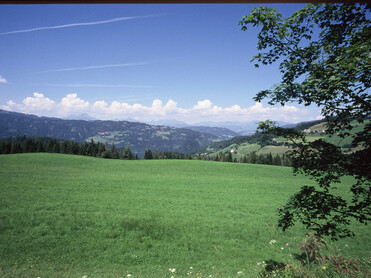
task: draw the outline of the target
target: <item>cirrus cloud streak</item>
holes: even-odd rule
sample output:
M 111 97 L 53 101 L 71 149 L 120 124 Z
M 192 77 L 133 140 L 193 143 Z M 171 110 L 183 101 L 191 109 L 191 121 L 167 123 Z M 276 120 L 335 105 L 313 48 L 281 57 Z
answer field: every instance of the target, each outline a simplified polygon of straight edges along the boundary
M 24 33 L 38 31 L 43 30 L 58 29 L 74 27 L 83 26 L 95 25 L 100 24 L 104 24 L 121 21 L 129 20 L 134 19 L 152 17 L 157 15 L 146 15 L 148 16 L 126 17 L 120 17 L 97 21 L 89 22 L 84 22 L 65 24 L 61 25 L 49 26 L 39 27 L 28 29 L 19 30 L 11 31 L 0 33 L 0 36 L 18 33 Z
M 138 66 L 150 64 L 147 62 L 136 62 L 134 63 L 126 63 L 118 64 L 100 65 L 91 66 L 79 67 L 69 68 L 55 69 L 43 71 L 35 72 L 33 73 L 45 73 L 54 72 L 71 71 L 82 70 L 99 69 L 112 68 L 117 67 L 121 67 Z
M 151 105 L 147 106 L 139 103 L 130 104 L 125 102 L 113 101 L 109 103 L 104 100 L 99 100 L 91 103 L 80 98 L 74 93 L 68 94 L 58 102 L 47 97 L 40 93 L 35 92 L 32 97 L 27 97 L 20 103 L 16 103 L 11 100 L 7 101 L 6 105 L 0 105 L 1 109 L 43 116 L 65 117 L 78 114 L 86 113 L 95 118 L 105 120 L 119 119 L 122 120 L 129 118 L 144 122 L 155 120 L 167 120 L 174 119 L 183 121 L 187 123 L 194 123 L 204 121 L 237 121 L 242 122 L 256 120 L 263 120 L 270 119 L 278 121 L 283 121 L 296 122 L 317 116 L 312 114 L 306 109 L 288 105 L 281 107 L 266 107 L 261 103 L 256 103 L 249 107 L 242 107 L 236 104 L 229 107 L 222 107 L 215 105 L 208 99 L 199 101 L 193 106 L 189 108 L 181 108 L 174 100 L 170 99 L 165 103 L 158 99 L 154 99 Z

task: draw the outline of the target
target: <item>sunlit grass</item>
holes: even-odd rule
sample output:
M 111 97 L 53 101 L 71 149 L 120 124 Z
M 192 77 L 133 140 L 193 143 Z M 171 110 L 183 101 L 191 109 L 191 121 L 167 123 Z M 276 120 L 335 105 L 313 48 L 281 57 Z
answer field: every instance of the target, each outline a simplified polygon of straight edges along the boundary
M 276 211 L 301 185 L 311 183 L 307 178 L 291 176 L 291 168 L 272 166 L 215 162 L 179 160 L 130 161 L 108 160 L 77 156 L 52 154 L 0 155 L 0 277 L 38 276 L 43 277 L 59 276 L 68 277 L 125 277 L 128 273 L 135 277 L 170 277 L 172 273 L 168 270 L 175 268 L 177 277 L 186 277 L 192 266 L 194 275 L 198 272 L 204 276 L 235 277 L 239 270 L 253 278 L 257 271 L 257 262 L 270 259 L 295 263 L 292 253 L 297 251 L 294 246 L 305 236 L 305 231 L 298 226 L 284 233 L 276 227 Z M 353 256 L 370 256 L 369 240 L 370 236 L 366 227 L 355 225 L 358 237 L 351 240 L 343 240 L 333 246 L 343 254 Z M 273 245 L 268 243 L 273 239 L 278 242 Z

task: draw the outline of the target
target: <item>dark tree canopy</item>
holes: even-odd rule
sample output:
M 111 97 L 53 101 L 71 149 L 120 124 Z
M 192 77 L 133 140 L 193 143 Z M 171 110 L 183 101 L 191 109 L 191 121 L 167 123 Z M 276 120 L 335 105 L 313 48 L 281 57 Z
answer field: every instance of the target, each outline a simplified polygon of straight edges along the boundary
M 371 80 L 371 6 L 367 4 L 311 4 L 284 19 L 277 10 L 266 7 L 258 7 L 253 9 L 250 15 L 244 17 L 240 23 L 242 30 L 248 31 L 249 24 L 261 28 L 258 38 L 258 52 L 251 60 L 258 62 L 255 66 L 271 64 L 278 61 L 283 80 L 272 89 L 259 92 L 254 98 L 257 102 L 269 98 L 269 104 L 285 104 L 295 102 L 306 106 L 316 105 L 322 109 L 321 114 L 326 120 L 327 132 L 341 137 L 352 136 L 352 145 L 358 152 L 346 153 L 338 147 L 321 140 L 308 142 L 304 134 L 296 130 L 288 130 L 276 127 L 270 120 L 260 124 L 260 128 L 263 132 L 286 137 L 297 144 L 297 148 L 291 154 L 295 173 L 303 173 L 314 179 L 319 187 L 305 186 L 296 194 L 290 198 L 286 205 L 279 209 L 279 225 L 285 230 L 299 220 L 309 229 L 314 230 L 318 236 L 328 235 L 333 239 L 354 235 L 348 226 L 352 218 L 366 224 L 371 220 L 371 169 L 370 165 L 371 149 L 371 123 L 367 123 L 365 129 L 355 132 L 352 128 L 352 122 L 356 121 L 361 123 L 370 118 L 371 110 L 370 86 Z M 352 195 L 351 203 L 334 193 L 335 186 L 343 175 L 352 175 L 356 182 L 349 188 Z

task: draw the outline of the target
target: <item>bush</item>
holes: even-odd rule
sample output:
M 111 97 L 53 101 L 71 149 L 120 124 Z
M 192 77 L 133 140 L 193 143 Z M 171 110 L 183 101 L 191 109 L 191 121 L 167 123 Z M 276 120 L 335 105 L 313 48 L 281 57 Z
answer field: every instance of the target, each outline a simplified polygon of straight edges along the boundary
M 308 233 L 306 237 L 298 246 L 299 250 L 303 253 L 298 257 L 303 259 L 301 261 L 308 265 L 315 263 L 321 263 L 323 262 L 325 257 L 322 255 L 322 251 L 324 247 L 327 247 L 327 243 L 321 238 L 317 236 L 312 233 Z

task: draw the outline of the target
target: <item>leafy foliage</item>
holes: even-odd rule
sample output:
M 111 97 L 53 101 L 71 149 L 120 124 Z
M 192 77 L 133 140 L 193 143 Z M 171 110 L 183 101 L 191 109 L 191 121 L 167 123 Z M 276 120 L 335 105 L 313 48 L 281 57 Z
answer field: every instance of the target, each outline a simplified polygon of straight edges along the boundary
M 273 90 L 266 90 L 259 93 L 254 99 L 260 101 L 267 97 L 271 98 L 270 103 L 274 104 L 278 103 L 283 104 L 294 101 L 307 105 L 315 104 L 325 108 L 323 112 L 324 116 L 332 117 L 329 130 L 334 132 L 343 130 L 353 118 L 362 119 L 369 116 L 370 106 L 370 97 L 366 90 L 370 87 L 370 61 L 369 50 L 371 46 L 371 37 L 370 20 L 366 19 L 366 10 L 370 10 L 370 6 L 352 5 L 339 5 L 328 4 L 324 5 L 308 5 L 303 9 L 296 12 L 290 17 L 282 20 L 282 15 L 274 9 L 265 7 L 254 8 L 249 16 L 244 17 L 240 24 L 243 25 L 242 30 L 247 30 L 246 24 L 263 27 L 259 35 L 258 50 L 270 48 L 268 52 L 255 55 L 253 59 L 264 64 L 270 64 L 277 61 L 281 58 L 280 69 L 283 75 L 281 84 L 277 85 Z M 316 41 L 315 25 L 322 29 Z M 300 83 L 299 78 L 306 78 Z
M 279 62 L 283 80 L 272 89 L 259 92 L 254 99 L 259 102 L 268 97 L 270 105 L 295 102 L 308 106 L 313 104 L 322 108 L 322 115 L 326 121 L 327 133 L 341 137 L 353 136 L 352 146 L 359 150 L 351 154 L 345 154 L 336 146 L 321 139 L 313 142 L 308 142 L 304 133 L 299 130 L 278 128 L 272 121 L 263 122 L 259 127 L 265 134 L 274 134 L 285 137 L 296 145 L 296 149 L 292 151 L 291 156 L 295 173 L 303 173 L 316 181 L 320 187 L 305 186 L 296 194 L 292 196 L 285 206 L 279 209 L 279 225 L 285 230 L 299 220 L 309 229 L 314 230 L 317 236 L 330 236 L 333 240 L 354 235 L 347 226 L 352 218 L 365 224 L 371 220 L 371 170 L 370 166 L 371 148 L 371 123 L 366 124 L 364 129 L 351 133 L 352 127 L 351 122 L 355 120 L 362 124 L 371 114 L 371 98 L 369 92 L 371 77 L 371 21 L 369 17 L 371 6 L 366 4 L 310 4 L 286 19 L 275 9 L 264 7 L 254 8 L 250 15 L 244 17 L 240 23 L 242 30 L 248 30 L 247 25 L 259 26 L 262 28 L 258 36 L 258 50 L 262 51 L 253 57 L 252 61 L 256 61 L 264 65 Z M 344 198 L 335 195 L 335 184 L 339 184 L 340 178 L 345 175 L 352 175 L 356 181 L 350 188 L 352 196 L 350 203 Z

